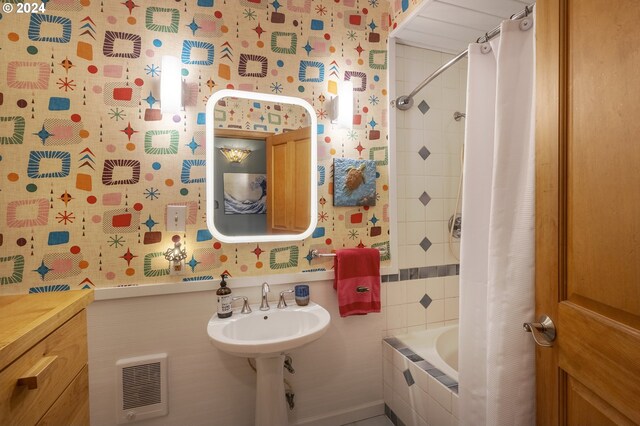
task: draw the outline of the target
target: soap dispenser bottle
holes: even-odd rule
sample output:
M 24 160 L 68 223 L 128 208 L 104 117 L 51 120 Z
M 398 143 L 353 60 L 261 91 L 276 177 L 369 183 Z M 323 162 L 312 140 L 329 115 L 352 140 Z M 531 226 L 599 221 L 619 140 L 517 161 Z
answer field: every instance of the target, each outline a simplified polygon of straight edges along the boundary
M 220 288 L 216 290 L 217 300 L 217 314 L 219 318 L 227 318 L 232 315 L 231 300 L 231 289 L 228 288 L 225 280 L 228 276 L 226 274 L 222 274 L 221 277 Z

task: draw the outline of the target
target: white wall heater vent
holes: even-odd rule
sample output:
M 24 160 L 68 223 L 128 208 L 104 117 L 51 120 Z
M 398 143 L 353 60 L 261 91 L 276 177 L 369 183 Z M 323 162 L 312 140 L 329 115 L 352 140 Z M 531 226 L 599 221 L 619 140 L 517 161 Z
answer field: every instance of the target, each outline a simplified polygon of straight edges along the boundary
M 116 364 L 118 377 L 117 419 L 119 424 L 125 424 L 151 418 L 163 416 L 168 414 L 166 367 L 167 363 L 167 354 L 163 353 L 118 360 Z

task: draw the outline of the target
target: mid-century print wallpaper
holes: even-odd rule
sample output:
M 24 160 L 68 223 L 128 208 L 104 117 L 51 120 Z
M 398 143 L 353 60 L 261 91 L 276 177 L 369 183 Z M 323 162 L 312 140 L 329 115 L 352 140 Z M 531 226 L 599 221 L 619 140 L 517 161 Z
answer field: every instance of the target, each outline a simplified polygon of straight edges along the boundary
M 390 29 L 392 30 L 396 28 L 399 24 L 411 14 L 415 8 L 425 0 L 390 0 L 389 3 L 390 15 L 392 24 Z
M 309 127 L 311 122 L 308 111 L 304 107 L 288 103 L 282 103 L 259 101 L 252 99 L 229 97 L 225 96 L 218 101 L 214 109 L 215 129 L 222 129 L 257 132 L 267 132 L 276 134 L 305 127 Z
M 37 1 L 38 10 L 26 3 L 4 0 L 0 17 L 0 293 L 55 291 L 91 287 L 205 280 L 226 271 L 234 277 L 330 269 L 330 259 L 310 260 L 307 254 L 312 247 L 327 250 L 360 246 L 387 246 L 389 241 L 387 41 L 392 9 L 386 0 L 62 0 Z M 292 243 L 226 244 L 213 240 L 205 225 L 205 105 L 209 96 L 222 87 L 300 97 L 311 103 L 318 119 L 318 227 L 308 240 Z M 341 157 L 376 161 L 376 207 L 333 207 L 331 163 Z M 179 234 L 188 252 L 186 275 L 171 276 L 162 254 L 170 245 L 174 234 L 166 231 L 166 205 L 181 204 L 188 206 L 187 231 Z M 180 57 L 185 88 L 185 110 L 177 114 L 161 115 L 160 66 L 163 54 Z M 328 103 L 344 79 L 354 82 L 355 112 L 353 130 L 337 129 L 327 117 Z

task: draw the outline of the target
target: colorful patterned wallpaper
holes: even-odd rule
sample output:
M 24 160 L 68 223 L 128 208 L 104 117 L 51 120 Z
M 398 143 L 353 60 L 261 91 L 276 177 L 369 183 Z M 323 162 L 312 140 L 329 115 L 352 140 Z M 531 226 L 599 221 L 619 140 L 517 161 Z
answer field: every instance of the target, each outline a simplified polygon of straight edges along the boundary
M 392 22 L 391 30 L 395 29 L 414 9 L 425 0 L 389 0 L 390 14 Z
M 217 104 L 214 109 L 215 128 L 260 132 L 281 133 L 286 130 L 292 130 L 310 126 L 310 120 L 308 111 L 300 105 L 259 101 L 251 99 L 224 97 Z
M 389 4 L 383 0 L 50 0 L 43 2 L 45 13 L 26 13 L 26 4 L 5 0 L 0 18 L 0 293 L 24 293 L 123 285 L 191 281 L 215 278 L 225 270 L 235 277 L 330 269 L 331 259 L 308 259 L 308 250 L 316 247 L 326 251 L 343 247 L 389 245 L 387 113 L 387 35 L 390 22 Z M 295 243 L 225 244 L 213 240 L 205 225 L 205 102 L 213 92 L 224 87 L 302 97 L 312 105 L 318 118 L 318 226 L 310 239 Z M 342 157 L 376 160 L 378 201 L 375 207 L 332 207 L 332 159 Z M 169 277 L 168 263 L 162 257 L 174 234 L 165 230 L 165 209 L 170 203 L 188 206 L 187 231 L 180 235 L 188 253 L 186 275 Z M 174 115 L 161 115 L 160 66 L 162 55 L 173 55 L 182 59 L 182 74 L 186 84 L 185 111 Z M 327 106 L 342 80 L 354 81 L 355 111 L 353 130 L 336 129 L 327 118 Z

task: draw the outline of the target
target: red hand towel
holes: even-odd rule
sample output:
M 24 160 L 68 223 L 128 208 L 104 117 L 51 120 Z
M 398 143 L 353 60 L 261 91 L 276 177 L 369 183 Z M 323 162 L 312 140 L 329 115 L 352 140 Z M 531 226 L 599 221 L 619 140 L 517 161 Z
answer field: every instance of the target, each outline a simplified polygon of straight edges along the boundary
M 341 317 L 352 315 L 380 312 L 381 305 L 380 298 L 380 253 L 377 249 L 367 248 L 337 249 L 334 264 L 335 275 L 334 286 L 338 294 L 339 310 Z M 359 290 L 368 289 L 368 291 L 357 291 Z

